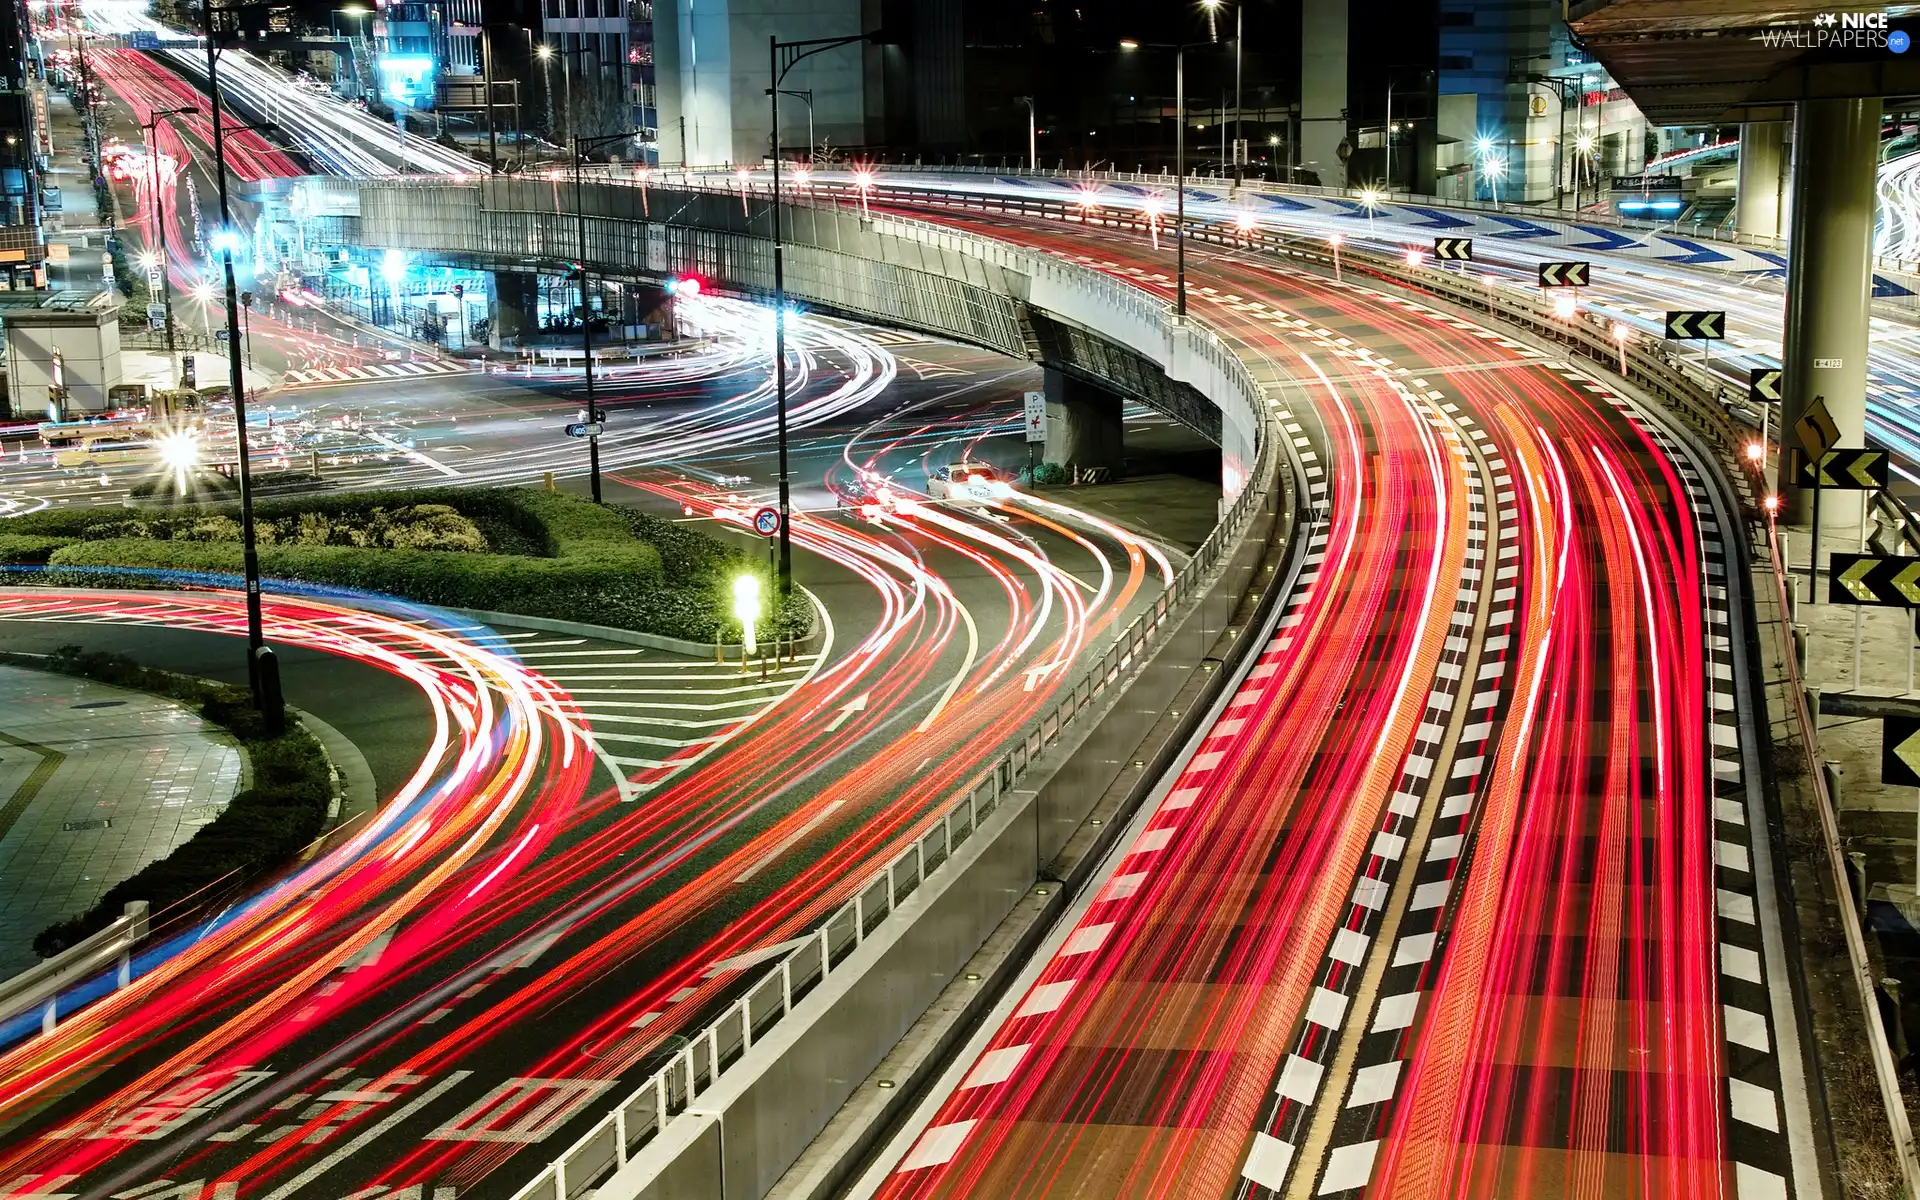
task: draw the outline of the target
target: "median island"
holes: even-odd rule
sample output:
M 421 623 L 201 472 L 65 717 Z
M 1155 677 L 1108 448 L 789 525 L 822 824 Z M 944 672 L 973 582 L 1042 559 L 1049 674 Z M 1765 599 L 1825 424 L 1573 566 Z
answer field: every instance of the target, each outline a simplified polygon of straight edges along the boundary
M 702 531 L 633 509 L 530 488 L 432 488 L 378 492 L 310 494 L 263 500 L 253 506 L 262 576 L 378 593 L 435 606 L 594 624 L 701 643 L 738 640 L 740 625 L 731 617 L 733 580 L 742 574 L 764 574 L 764 563 Z M 231 503 L 157 509 L 69 509 L 0 519 L 0 563 L 43 568 L 33 579 L 50 585 L 148 588 L 242 573 L 239 508 Z M 811 610 L 797 592 L 774 617 L 779 637 L 802 637 L 811 628 Z

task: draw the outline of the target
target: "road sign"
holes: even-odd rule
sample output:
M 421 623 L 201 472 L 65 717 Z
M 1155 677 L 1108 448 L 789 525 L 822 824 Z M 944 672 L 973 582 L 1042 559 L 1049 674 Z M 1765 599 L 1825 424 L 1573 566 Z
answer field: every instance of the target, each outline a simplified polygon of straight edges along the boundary
M 1725 337 L 1725 311 L 1682 310 L 1678 311 L 1667 311 L 1665 316 L 1666 338 L 1680 340 L 1719 340 Z
M 127 33 L 127 44 L 129 49 L 137 51 L 156 51 L 161 48 L 157 31 L 149 30 L 134 30 Z
M 1861 449 L 1828 450 L 1820 459 L 1817 478 L 1812 460 L 1802 460 L 1798 474 L 1798 482 L 1804 486 L 1817 486 L 1842 490 L 1874 490 L 1889 487 L 1889 465 L 1887 452 Z
M 1838 442 L 1840 434 L 1824 402 L 1824 396 L 1817 396 L 1796 423 L 1795 432 L 1810 457 L 1822 456 Z
M 603 431 L 604 425 L 600 422 L 581 422 L 579 423 L 571 423 L 565 426 L 565 432 L 567 436 L 577 438 L 589 438 L 598 437 Z
M 1579 287 L 1589 286 L 1590 263 L 1585 261 L 1566 261 L 1562 262 L 1543 262 L 1538 265 L 1539 285 L 1544 288 L 1564 286 Z
M 197 379 L 196 360 L 194 355 L 188 354 L 182 356 L 181 365 L 181 386 L 190 389 L 197 387 Z
M 1883 719 L 1882 782 L 1886 785 L 1920 787 L 1920 718 L 1889 716 Z
M 1752 368 L 1749 372 L 1749 400 L 1756 403 L 1779 403 L 1783 398 L 1782 388 L 1783 370 L 1775 368 Z
M 1433 257 L 1438 261 L 1472 261 L 1472 239 L 1440 237 L 1433 240 Z
M 772 537 L 779 533 L 781 526 L 781 515 L 777 508 L 763 507 L 755 511 L 752 520 L 754 529 L 763 536 Z
M 1830 556 L 1829 603 L 1906 608 L 1920 607 L 1920 557 L 1846 553 L 1835 553 Z
M 1028 443 L 1044 443 L 1046 439 L 1046 424 L 1045 393 L 1041 391 L 1026 391 L 1024 395 L 1024 417 L 1025 439 Z
M 146 312 L 149 328 L 155 330 L 164 330 L 166 325 L 165 318 L 165 306 L 157 302 L 147 304 Z
M 214 336 L 217 341 L 229 341 L 232 332 L 228 328 L 222 327 L 214 330 Z

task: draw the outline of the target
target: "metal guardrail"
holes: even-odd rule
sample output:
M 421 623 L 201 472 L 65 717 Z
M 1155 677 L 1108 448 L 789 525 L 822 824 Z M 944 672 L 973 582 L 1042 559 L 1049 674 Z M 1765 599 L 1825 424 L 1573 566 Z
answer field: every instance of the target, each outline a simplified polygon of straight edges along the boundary
M 0 1024 L 38 1008 L 42 1011 L 41 1036 L 53 1033 L 58 1021 L 57 1002 L 62 991 L 112 964 L 116 969 L 114 990 L 128 986 L 131 981 L 131 950 L 150 933 L 149 906 L 145 900 L 126 903 L 122 915 L 101 930 L 64 951 L 0 983 Z
M 1188 175 L 1186 187 L 1226 188 L 1229 192 L 1289 197 L 1314 197 L 1358 202 L 1371 190 L 1378 205 L 1396 205 L 1601 226 L 1631 232 L 1667 235 L 1780 254 L 1789 252 L 1789 239 L 1703 226 L 1684 227 L 1674 222 L 1660 222 L 1537 204 L 1454 199 L 1374 189 L 1328 187 L 1250 180 L 1236 187 L 1223 176 Z M 888 177 L 904 173 L 931 176 L 948 175 L 1040 179 L 1089 183 L 1127 183 L 1172 188 L 1176 182 L 1171 173 L 1045 169 L 1036 171 L 956 165 L 882 164 L 879 169 Z M 1920 292 L 1920 259 L 1899 259 L 1876 255 L 1872 260 L 1874 269 L 1913 291 Z M 657 177 L 732 176 L 735 167 L 656 168 Z
M 659 1134 L 817 987 L 972 837 L 1029 768 L 1072 722 L 1096 708 L 1180 619 L 1228 557 L 1268 491 L 1260 484 L 1276 471 L 1278 439 L 1262 425 L 1254 474 L 1216 528 L 1176 574 L 1171 585 L 1065 688 L 1065 696 L 1025 727 L 1012 747 L 948 802 L 910 847 L 871 874 L 821 925 L 661 1068 L 513 1196 L 515 1200 L 572 1200 L 601 1182 Z M 1177 327 L 1198 338 L 1206 353 L 1215 355 L 1254 412 L 1265 412 L 1264 390 L 1216 336 L 1191 326 Z M 1171 312 L 1148 297 L 1147 302 L 1171 325 Z M 967 236 L 929 224 L 926 230 L 961 239 Z M 1018 249 L 972 238 L 982 248 Z M 1097 273 L 1053 263 L 1055 269 Z
M 1876 977 L 1867 950 L 1858 909 L 1848 900 L 1853 891 L 1833 798 L 1819 750 L 1817 722 L 1808 706 L 1796 648 L 1789 643 L 1783 656 L 1787 675 L 1787 702 L 1798 726 L 1809 783 L 1814 792 L 1823 849 L 1833 885 L 1850 968 L 1868 1033 L 1868 1049 L 1908 1197 L 1920 1196 L 1920 1160 L 1899 1079 L 1899 1072 L 1879 1009 Z M 1781 621 L 1790 619 L 1789 587 L 1779 530 L 1770 519 L 1766 524 L 1770 569 Z

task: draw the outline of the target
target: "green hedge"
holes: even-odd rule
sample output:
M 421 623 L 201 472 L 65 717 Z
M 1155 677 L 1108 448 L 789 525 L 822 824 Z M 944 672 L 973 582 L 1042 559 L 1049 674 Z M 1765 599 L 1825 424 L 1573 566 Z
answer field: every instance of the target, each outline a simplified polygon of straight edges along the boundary
M 739 625 L 730 617 L 732 578 L 742 573 L 765 574 L 765 563 L 690 527 L 618 506 L 600 506 L 567 494 L 528 489 L 427 488 L 398 491 L 294 496 L 263 500 L 254 505 L 257 522 L 273 522 L 315 513 L 349 519 L 410 506 L 445 505 L 470 521 L 482 532 L 490 552 L 363 548 L 354 546 L 261 544 L 258 551 L 264 576 L 385 593 L 425 604 L 595 623 L 702 642 L 738 639 Z M 100 568 L 124 567 L 232 574 L 242 571 L 238 541 L 190 539 L 216 535 L 237 512 L 234 505 L 196 505 L 145 515 L 110 509 L 53 510 L 0 521 L 0 561 L 50 566 L 50 581 L 81 586 L 136 586 L 147 581 Z M 782 607 L 777 632 L 798 637 L 811 629 L 812 612 L 802 595 Z M 183 541 L 172 532 L 208 520 Z M 144 536 L 109 536 L 134 528 Z
M 244 745 L 252 772 L 251 786 L 235 795 L 221 814 L 166 856 L 109 889 L 90 910 L 45 928 L 34 940 L 34 949 L 43 957 L 54 955 L 109 925 L 130 901 L 145 900 L 155 915 L 191 899 L 203 905 L 226 895 L 208 890 L 220 882 L 237 883 L 288 861 L 323 832 L 332 793 L 330 769 L 318 740 L 292 721 L 280 737 L 270 737 L 246 690 L 148 668 L 124 656 L 82 650 L 69 644 L 45 658 L 0 653 L 0 662 L 86 678 L 168 697 L 196 707 L 203 718 L 230 731 Z

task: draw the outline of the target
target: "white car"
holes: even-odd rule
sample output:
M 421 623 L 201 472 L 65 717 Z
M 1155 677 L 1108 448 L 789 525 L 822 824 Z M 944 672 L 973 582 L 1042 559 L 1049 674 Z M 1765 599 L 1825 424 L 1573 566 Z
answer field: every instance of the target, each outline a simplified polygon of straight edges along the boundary
M 928 477 L 927 492 L 932 499 L 983 503 L 1011 494 L 1011 476 L 987 463 L 975 461 L 963 461 L 934 470 Z

